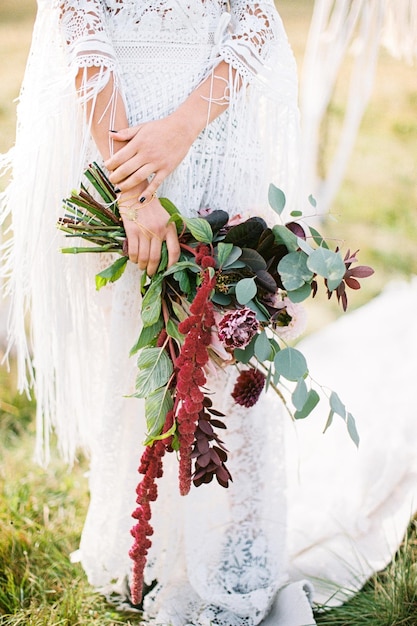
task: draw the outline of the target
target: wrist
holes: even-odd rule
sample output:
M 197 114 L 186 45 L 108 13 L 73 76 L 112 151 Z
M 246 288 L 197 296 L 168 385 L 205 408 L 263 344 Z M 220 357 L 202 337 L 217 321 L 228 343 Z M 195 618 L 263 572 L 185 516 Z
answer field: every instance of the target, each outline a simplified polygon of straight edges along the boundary
M 170 116 L 174 123 L 178 133 L 184 138 L 190 146 L 196 140 L 198 136 L 205 127 L 207 122 L 207 114 L 202 115 L 197 112 L 195 107 L 186 101 L 177 108 Z

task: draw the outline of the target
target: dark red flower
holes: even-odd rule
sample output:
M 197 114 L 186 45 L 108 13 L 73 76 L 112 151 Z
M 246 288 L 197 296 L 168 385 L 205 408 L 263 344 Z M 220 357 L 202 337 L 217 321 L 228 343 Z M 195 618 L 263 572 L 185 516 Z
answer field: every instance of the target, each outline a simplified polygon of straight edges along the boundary
M 206 255 L 208 256 L 204 256 L 201 260 L 201 267 L 205 269 L 209 267 L 215 268 L 215 260 L 212 256 Z
M 226 312 L 218 324 L 218 335 L 220 340 L 229 348 L 238 348 L 243 349 L 247 346 L 258 331 L 259 324 L 255 312 L 247 307 L 240 309 L 233 309 Z
M 179 330 L 186 335 L 178 357 L 176 361 L 177 375 L 176 405 L 177 409 L 176 417 L 179 448 L 179 482 L 181 495 L 187 495 L 191 485 L 191 454 L 199 413 L 203 407 L 204 395 L 200 388 L 206 383 L 206 377 L 202 368 L 209 360 L 208 347 L 211 341 L 211 328 L 214 324 L 213 305 L 210 299 L 211 293 L 214 288 L 215 278 L 206 270 L 203 275 L 203 280 L 190 307 L 190 316 L 179 325 Z
M 155 501 L 157 497 L 157 487 L 155 483 L 156 479 L 162 476 L 162 458 L 165 452 L 165 441 L 155 441 L 151 446 L 147 446 L 143 453 L 138 471 L 144 475 L 136 490 L 137 496 L 136 502 L 138 506 L 131 516 L 138 521 L 131 530 L 131 534 L 134 539 L 134 544 L 129 552 L 129 556 L 133 561 L 132 583 L 131 587 L 132 597 L 133 604 L 139 604 L 142 598 L 143 578 L 143 574 L 148 551 L 151 546 L 151 542 L 149 538 L 153 533 L 153 529 L 149 522 L 151 518 L 151 513 L 150 502 Z
M 265 384 L 265 376 L 260 371 L 253 369 L 241 371 L 238 377 L 231 395 L 237 404 L 244 406 L 248 408 L 252 406 L 257 402 Z

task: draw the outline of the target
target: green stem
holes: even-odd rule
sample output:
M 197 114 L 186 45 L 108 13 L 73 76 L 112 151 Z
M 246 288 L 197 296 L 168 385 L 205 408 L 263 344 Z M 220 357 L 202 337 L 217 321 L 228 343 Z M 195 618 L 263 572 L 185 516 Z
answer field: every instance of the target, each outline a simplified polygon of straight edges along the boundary
M 61 252 L 65 254 L 91 253 L 115 252 L 122 254 L 120 247 L 117 248 L 112 245 L 106 245 L 98 247 L 83 247 L 61 248 Z

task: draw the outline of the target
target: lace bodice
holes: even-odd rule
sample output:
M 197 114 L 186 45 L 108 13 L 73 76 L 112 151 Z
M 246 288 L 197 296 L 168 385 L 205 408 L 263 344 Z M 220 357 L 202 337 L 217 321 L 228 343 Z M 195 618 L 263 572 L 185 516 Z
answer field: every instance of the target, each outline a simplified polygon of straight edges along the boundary
M 68 46 L 72 62 L 80 66 L 102 65 L 114 69 L 117 64 L 113 46 L 115 41 L 141 38 L 142 41 L 154 42 L 154 53 L 158 56 L 158 44 L 181 42 L 198 43 L 213 43 L 217 34 L 219 39 L 222 34 L 218 32 L 219 20 L 229 3 L 218 0 L 196 0 L 191 3 L 181 0 L 160 0 L 156 2 L 128 0 L 61 0 L 61 26 L 63 35 Z M 275 39 L 275 9 L 272 0 L 253 2 L 246 0 L 235 0 L 230 3 L 230 25 L 227 33 L 221 37 L 217 51 L 219 57 L 225 59 L 247 79 L 257 74 L 268 55 L 270 46 Z

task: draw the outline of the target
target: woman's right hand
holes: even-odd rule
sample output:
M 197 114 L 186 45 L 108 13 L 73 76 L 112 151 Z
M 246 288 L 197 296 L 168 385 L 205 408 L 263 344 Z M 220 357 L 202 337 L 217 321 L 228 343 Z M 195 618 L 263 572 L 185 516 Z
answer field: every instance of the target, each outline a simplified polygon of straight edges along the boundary
M 119 207 L 127 237 L 129 259 L 150 276 L 154 275 L 158 268 L 161 257 L 161 249 L 163 241 L 166 241 L 168 253 L 168 267 L 178 261 L 180 254 L 180 249 L 175 224 L 169 222 L 169 215 L 156 196 L 142 206 L 138 199 L 143 196 L 138 189 L 136 195 L 130 190 L 125 193 L 121 193 L 118 198 Z

